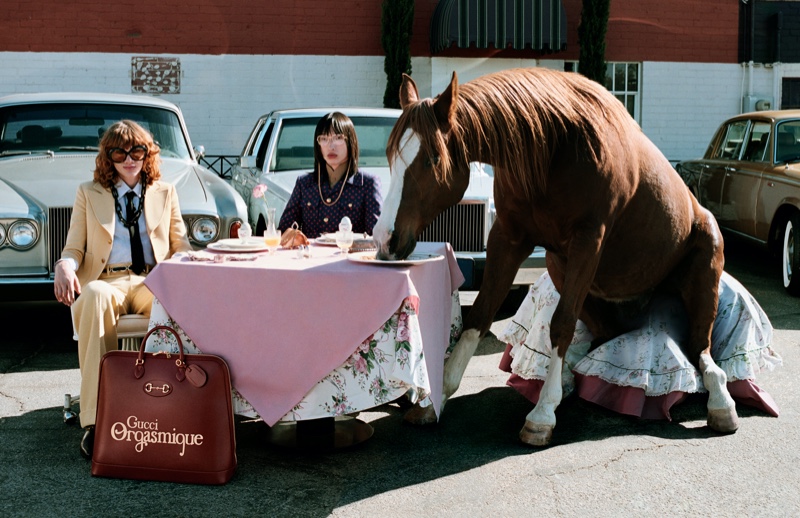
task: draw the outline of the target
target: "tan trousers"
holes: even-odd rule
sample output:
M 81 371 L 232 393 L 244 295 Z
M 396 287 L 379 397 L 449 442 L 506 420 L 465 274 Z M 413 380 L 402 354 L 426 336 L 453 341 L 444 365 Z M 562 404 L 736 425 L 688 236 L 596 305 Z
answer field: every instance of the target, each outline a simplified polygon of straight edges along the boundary
M 105 353 L 118 348 L 116 328 L 120 315 L 131 314 L 141 314 L 149 316 L 154 296 L 143 283 L 145 277 L 128 272 L 121 272 L 107 275 L 103 273 L 99 279 L 82 286 L 81 293 L 72 306 L 73 320 L 78 338 L 78 351 L 81 374 L 80 407 L 80 422 L 82 427 L 94 425 L 96 418 L 100 361 Z

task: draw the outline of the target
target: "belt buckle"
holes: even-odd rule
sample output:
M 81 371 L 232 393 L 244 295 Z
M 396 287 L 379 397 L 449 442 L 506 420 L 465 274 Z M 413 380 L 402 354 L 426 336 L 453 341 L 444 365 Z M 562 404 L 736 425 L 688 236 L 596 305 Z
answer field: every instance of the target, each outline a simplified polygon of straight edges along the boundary
M 106 270 L 106 274 L 120 273 L 121 272 L 129 271 L 131 267 L 130 265 L 124 265 L 120 266 L 107 266 L 105 272 Z

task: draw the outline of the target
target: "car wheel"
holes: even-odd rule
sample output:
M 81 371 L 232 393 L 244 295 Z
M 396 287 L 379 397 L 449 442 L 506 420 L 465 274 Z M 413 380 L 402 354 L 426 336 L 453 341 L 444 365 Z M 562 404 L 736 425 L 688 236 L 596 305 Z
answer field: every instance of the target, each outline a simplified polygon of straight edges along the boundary
M 786 224 L 783 237 L 782 258 L 782 275 L 784 287 L 789 294 L 796 296 L 800 296 L 800 243 L 798 243 L 798 232 L 800 232 L 800 214 L 794 213 L 790 217 Z

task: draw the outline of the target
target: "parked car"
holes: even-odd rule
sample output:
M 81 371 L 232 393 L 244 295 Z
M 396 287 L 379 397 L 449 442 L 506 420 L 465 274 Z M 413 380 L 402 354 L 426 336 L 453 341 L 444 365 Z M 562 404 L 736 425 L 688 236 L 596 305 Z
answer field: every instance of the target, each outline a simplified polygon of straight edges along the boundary
M 83 93 L 49 93 L 45 94 L 18 94 L 0 98 L 0 300 L 45 300 L 53 298 L 53 265 L 60 256 L 67 234 L 75 195 L 79 184 L 92 178 L 100 136 L 110 124 L 121 119 L 135 120 L 149 130 L 161 147 L 162 179 L 176 185 L 183 217 L 186 223 L 190 241 L 195 248 L 201 248 L 221 238 L 228 238 L 247 217 L 246 206 L 241 198 L 227 182 L 197 163 L 198 151 L 193 150 L 183 117 L 178 107 L 168 101 L 142 96 Z
M 390 177 L 386 146 L 391 131 L 400 115 L 400 110 L 373 108 L 316 108 L 275 110 L 259 118 L 246 142 L 239 158 L 239 164 L 232 167 L 232 184 L 246 201 L 251 225 L 256 235 L 261 235 L 266 227 L 268 207 L 276 209 L 276 220 L 279 220 L 299 176 L 314 170 L 313 136 L 316 126 L 321 117 L 333 111 L 340 111 L 352 119 L 358 136 L 360 153 L 359 165 L 364 171 L 379 177 L 384 198 L 388 192 Z M 493 179 L 491 167 L 476 163 L 472 167 L 471 181 L 462 201 L 439 216 L 420 236 L 419 240 L 449 242 L 453 248 L 466 279 L 463 289 L 477 289 L 482 279 L 486 242 L 495 214 L 493 199 Z M 539 249 L 524 266 L 537 267 L 544 265 L 543 252 Z M 252 188 L 261 183 L 268 187 L 264 198 L 253 198 Z
M 800 243 L 796 242 L 800 226 L 800 110 L 749 112 L 730 118 L 721 125 L 712 139 L 702 159 L 684 161 L 677 164 L 676 168 L 700 203 L 711 211 L 723 229 L 759 243 L 772 252 L 781 256 L 783 286 L 793 295 L 800 295 Z

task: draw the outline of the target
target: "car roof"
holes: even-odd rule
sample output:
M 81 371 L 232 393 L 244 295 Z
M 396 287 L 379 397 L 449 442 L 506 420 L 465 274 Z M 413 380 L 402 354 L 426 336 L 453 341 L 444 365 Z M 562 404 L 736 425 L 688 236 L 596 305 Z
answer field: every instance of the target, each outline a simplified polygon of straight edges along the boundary
M 0 105 L 6 106 L 13 105 L 49 103 L 78 103 L 87 102 L 101 104 L 117 104 L 140 105 L 164 108 L 174 111 L 180 111 L 174 103 L 158 98 L 142 95 L 83 92 L 53 92 L 51 93 L 31 93 L 11 94 L 0 98 Z
M 788 110 L 781 110 L 759 111 L 744 113 L 730 118 L 729 121 L 744 119 L 761 118 L 769 119 L 779 121 L 789 119 L 796 119 L 800 118 L 800 109 L 792 109 Z
M 398 117 L 403 111 L 398 109 L 382 108 L 354 107 L 320 107 L 316 108 L 308 108 L 278 109 L 262 116 L 262 118 L 266 117 L 277 118 L 288 118 L 321 117 L 329 113 L 336 111 L 343 113 L 349 117 L 384 117 L 389 116 Z

